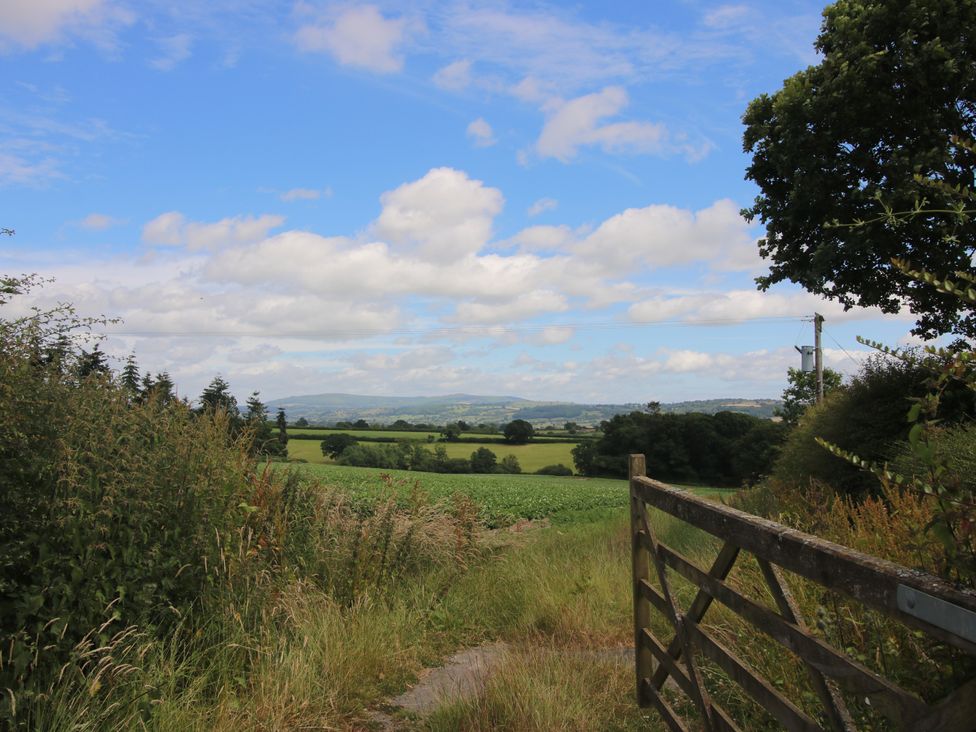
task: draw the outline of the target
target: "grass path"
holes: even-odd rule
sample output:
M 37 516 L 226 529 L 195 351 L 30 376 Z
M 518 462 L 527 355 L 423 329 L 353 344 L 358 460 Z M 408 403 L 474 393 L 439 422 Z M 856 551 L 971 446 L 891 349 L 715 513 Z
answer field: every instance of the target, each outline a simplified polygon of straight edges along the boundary
M 387 729 L 447 730 L 659 730 L 660 720 L 635 706 L 633 688 L 629 520 L 623 508 L 610 517 L 595 521 L 515 532 L 501 529 L 493 535 L 503 548 L 490 560 L 468 571 L 445 596 L 440 611 L 441 628 L 452 637 L 467 639 L 468 649 L 448 659 L 441 670 L 422 672 L 417 690 L 388 698 L 381 711 L 395 725 Z M 660 514 L 653 518 L 663 537 L 694 554 L 700 538 L 693 529 Z

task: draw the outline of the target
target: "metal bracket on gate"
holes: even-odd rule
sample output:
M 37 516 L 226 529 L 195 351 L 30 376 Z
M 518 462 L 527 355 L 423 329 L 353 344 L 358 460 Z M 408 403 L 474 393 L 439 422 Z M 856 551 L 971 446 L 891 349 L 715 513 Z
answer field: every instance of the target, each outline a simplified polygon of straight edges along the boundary
M 897 588 L 896 600 L 898 609 L 905 613 L 976 644 L 976 613 L 916 589 L 899 584 Z

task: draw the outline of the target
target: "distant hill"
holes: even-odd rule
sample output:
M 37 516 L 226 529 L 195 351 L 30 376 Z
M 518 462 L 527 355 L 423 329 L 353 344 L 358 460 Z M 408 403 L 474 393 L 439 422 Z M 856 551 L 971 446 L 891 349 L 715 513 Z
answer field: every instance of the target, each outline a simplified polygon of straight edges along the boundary
M 329 425 L 336 422 L 363 419 L 371 423 L 391 423 L 399 419 L 414 423 L 444 424 L 460 420 L 475 424 L 482 423 L 503 424 L 514 419 L 524 419 L 536 425 L 560 424 L 571 421 L 581 425 L 595 425 L 615 415 L 642 409 L 644 404 L 580 404 L 565 402 L 540 402 L 509 396 L 490 396 L 463 394 L 412 397 L 370 396 L 335 393 L 286 397 L 268 402 L 267 406 L 271 412 L 283 407 L 290 422 L 303 417 L 313 424 Z M 768 418 L 773 416 L 774 409 L 782 404 L 779 400 L 731 398 L 670 403 L 662 403 L 661 410 L 667 412 L 702 412 L 735 411 Z

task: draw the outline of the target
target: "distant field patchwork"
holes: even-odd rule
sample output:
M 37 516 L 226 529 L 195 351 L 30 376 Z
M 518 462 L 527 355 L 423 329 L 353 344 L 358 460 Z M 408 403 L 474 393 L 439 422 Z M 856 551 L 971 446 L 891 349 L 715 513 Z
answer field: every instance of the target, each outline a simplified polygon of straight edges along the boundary
M 506 455 L 512 454 L 516 456 L 524 472 L 533 472 L 544 466 L 560 463 L 573 470 L 572 450 L 575 445 L 568 443 L 554 443 L 541 442 L 524 445 L 517 445 L 462 443 L 434 443 L 445 448 L 451 458 L 468 458 L 480 447 L 486 447 L 494 452 L 500 459 Z M 325 464 L 332 462 L 323 457 L 319 442 L 314 440 L 291 440 L 288 444 L 289 457 L 303 459 L 311 463 Z

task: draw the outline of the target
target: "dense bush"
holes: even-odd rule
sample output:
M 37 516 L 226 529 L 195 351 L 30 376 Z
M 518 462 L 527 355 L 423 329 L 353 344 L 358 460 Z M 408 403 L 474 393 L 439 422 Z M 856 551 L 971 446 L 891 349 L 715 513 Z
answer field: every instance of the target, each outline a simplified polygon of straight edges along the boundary
M 536 474 L 544 475 L 565 476 L 569 476 L 573 475 L 573 471 L 569 468 L 562 464 L 554 464 L 545 466 L 536 470 Z
M 284 640 L 289 616 L 279 605 L 284 598 L 320 592 L 328 605 L 351 606 L 360 600 L 364 590 L 392 577 L 429 568 L 462 566 L 473 545 L 476 509 L 460 497 L 448 505 L 432 505 L 418 492 L 401 508 L 391 499 L 367 507 L 350 505 L 344 494 L 300 482 L 282 470 L 260 469 L 251 454 L 250 434 L 236 434 L 222 409 L 194 413 L 179 402 L 133 398 L 133 392 L 105 371 L 78 368 L 91 356 L 72 345 L 79 322 L 66 308 L 20 320 L 0 321 L 0 649 L 0 729 L 120 729 L 146 726 L 164 693 L 221 696 L 263 660 L 249 640 L 279 626 Z M 24 282 L 0 282 L 0 303 Z M 182 669 L 178 678 L 166 672 L 174 663 Z
M 906 415 L 912 402 L 927 392 L 930 372 L 915 361 L 905 361 L 878 356 L 870 358 L 849 384 L 834 391 L 821 404 L 809 409 L 789 436 L 776 463 L 773 474 L 780 481 L 805 485 L 811 478 L 824 482 L 845 493 L 860 495 L 879 489 L 876 476 L 833 455 L 814 441 L 820 438 L 869 461 L 884 462 L 903 452 L 909 429 Z M 974 414 L 974 395 L 961 385 L 953 385 L 944 395 L 939 416 L 950 425 Z
M 473 471 L 471 461 L 465 458 L 449 458 L 444 446 L 438 446 L 432 451 L 417 443 L 402 442 L 393 444 L 354 444 L 344 449 L 336 460 L 339 464 L 353 466 L 444 473 L 468 473 Z
M 251 465 L 246 435 L 235 441 L 228 437 L 226 414 L 219 413 L 197 418 L 181 403 L 162 404 L 156 399 L 137 401 L 108 374 L 97 371 L 79 379 L 76 366 L 82 353 L 64 345 L 66 336 L 77 323 L 67 310 L 2 324 L 0 342 L 0 647 L 4 647 L 4 663 L 0 665 L 0 688 L 21 689 L 33 674 L 47 670 L 66 660 L 66 651 L 100 625 L 97 641 L 132 623 L 151 630 L 164 628 L 186 611 L 213 579 L 211 573 L 234 542 L 245 513 L 238 506 L 250 496 Z M 56 359 L 44 356 L 60 341 Z M 0 704 L 0 721 L 11 708 Z

